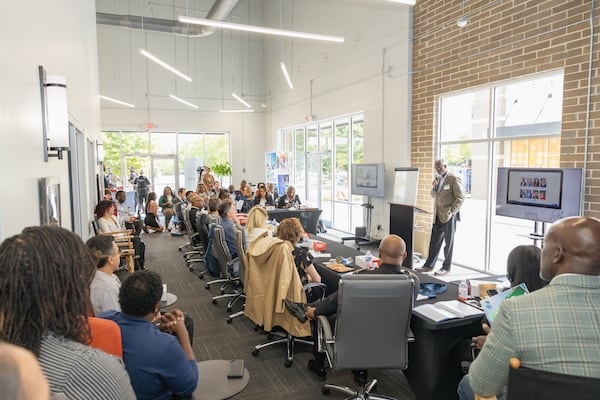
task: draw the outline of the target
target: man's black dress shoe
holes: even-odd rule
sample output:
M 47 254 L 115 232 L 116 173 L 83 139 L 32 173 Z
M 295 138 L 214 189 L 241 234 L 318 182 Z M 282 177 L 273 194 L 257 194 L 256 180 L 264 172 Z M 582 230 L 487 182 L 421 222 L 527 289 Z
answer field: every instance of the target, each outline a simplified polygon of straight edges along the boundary
M 440 276 L 447 275 L 450 271 L 446 269 L 441 269 L 434 273 L 435 276 Z
M 318 380 L 324 381 L 326 378 L 326 372 L 323 366 L 319 366 L 315 359 L 310 359 L 308 363 L 308 369 L 315 375 Z
M 299 303 L 290 301 L 291 300 L 284 299 L 284 303 L 285 305 L 290 311 L 299 321 L 303 323 L 307 320 L 306 311 L 307 305 L 303 303 Z

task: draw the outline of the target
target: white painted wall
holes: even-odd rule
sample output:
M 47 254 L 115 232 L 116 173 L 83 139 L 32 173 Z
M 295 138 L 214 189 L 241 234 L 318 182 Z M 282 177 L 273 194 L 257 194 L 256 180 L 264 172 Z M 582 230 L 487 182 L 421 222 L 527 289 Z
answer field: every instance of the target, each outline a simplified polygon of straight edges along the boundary
M 373 199 L 374 206 L 372 226 L 382 225 L 387 232 L 389 224 L 389 203 L 392 199 L 394 167 L 410 166 L 410 70 L 411 50 L 410 41 L 411 7 L 383 1 L 339 1 L 304 0 L 300 2 L 283 1 L 282 28 L 344 36 L 344 44 L 323 43 L 314 41 L 265 39 L 265 82 L 270 113 L 266 117 L 267 147 L 271 149 L 277 146 L 277 129 L 303 123 L 304 116 L 310 112 L 317 121 L 364 110 L 365 162 L 384 162 L 386 166 L 386 199 Z M 280 26 L 279 0 L 265 0 L 263 6 L 263 19 L 266 26 Z M 278 66 L 282 58 L 290 70 L 295 89 L 289 89 Z
M 48 74 L 62 75 L 66 77 L 70 120 L 81 130 L 88 139 L 95 140 L 100 128 L 100 116 L 98 98 L 98 70 L 95 19 L 95 5 L 93 0 L 28 0 L 20 2 L 1 2 L 0 7 L 0 45 L 3 55 L 0 71 L 2 78 L 2 94 L 0 98 L 0 168 L 2 179 L 2 190 L 0 212 L 0 240 L 20 232 L 25 226 L 39 225 L 38 177 L 55 176 L 61 180 L 62 216 L 62 225 L 70 229 L 71 224 L 67 161 L 54 158 L 47 163 L 43 161 L 41 106 L 38 73 L 38 65 L 44 65 Z M 87 204 L 91 216 L 93 204 Z M 93 185 L 86 190 L 95 189 Z
M 264 154 L 266 147 L 264 124 L 264 113 L 260 105 L 264 102 L 263 57 L 263 37 L 238 32 L 218 31 L 209 37 L 191 38 L 169 34 L 136 30 L 126 30 L 118 27 L 98 25 L 98 46 L 100 65 L 100 89 L 102 94 L 135 104 L 137 109 L 126 108 L 102 101 L 102 129 L 140 130 L 148 120 L 157 126 L 156 131 L 229 131 L 232 145 L 232 179 L 236 183 L 243 179 L 253 182 L 264 180 Z M 232 22 L 259 24 L 262 18 L 262 2 L 257 0 L 239 2 L 229 17 Z M 185 13 L 184 2 L 168 3 L 159 1 L 143 10 L 145 17 L 162 18 L 172 18 Z M 97 0 L 98 12 L 140 15 L 139 0 L 124 1 Z M 191 84 L 149 61 L 138 52 L 138 48 L 144 48 L 193 78 Z M 243 96 L 258 112 L 251 114 L 224 114 L 219 111 L 223 108 L 244 108 L 241 104 L 231 97 L 232 91 Z M 189 1 L 189 15 L 204 17 L 213 2 L 209 0 Z M 170 93 L 200 106 L 197 111 L 169 98 Z

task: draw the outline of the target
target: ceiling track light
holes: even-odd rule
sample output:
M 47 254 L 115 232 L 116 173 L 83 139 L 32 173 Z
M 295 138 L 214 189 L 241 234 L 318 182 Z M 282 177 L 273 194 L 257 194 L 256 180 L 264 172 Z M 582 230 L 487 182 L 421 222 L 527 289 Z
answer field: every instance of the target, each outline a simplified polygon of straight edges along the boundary
M 192 78 L 178 70 L 149 52 L 142 48 L 139 49 L 140 54 L 144 55 L 146 57 L 157 64 L 173 73 L 190 82 L 192 81 Z
M 208 26 L 219 28 L 265 34 L 269 35 L 282 36 L 303 39 L 317 40 L 340 43 L 344 43 L 344 37 L 304 32 L 294 31 L 258 26 L 233 23 L 217 20 L 196 18 L 180 15 L 178 18 L 179 22 L 184 23 Z
M 168 94 L 170 98 L 179 102 L 195 109 L 197 109 L 200 107 L 196 105 L 180 98 L 172 94 Z
M 280 62 L 280 67 L 287 83 L 290 89 L 294 89 L 294 87 L 288 72 L 286 66 L 284 62 Z
M 219 111 L 222 113 L 252 113 L 255 111 L 252 109 L 223 109 Z
M 239 96 L 236 93 L 232 93 L 232 97 L 248 108 L 251 109 L 252 107 L 249 103 L 244 100 Z
M 126 106 L 131 108 L 135 108 L 135 105 L 125 102 L 112 98 L 107 96 L 99 95 L 99 97 L 100 99 L 115 103 L 121 105 Z

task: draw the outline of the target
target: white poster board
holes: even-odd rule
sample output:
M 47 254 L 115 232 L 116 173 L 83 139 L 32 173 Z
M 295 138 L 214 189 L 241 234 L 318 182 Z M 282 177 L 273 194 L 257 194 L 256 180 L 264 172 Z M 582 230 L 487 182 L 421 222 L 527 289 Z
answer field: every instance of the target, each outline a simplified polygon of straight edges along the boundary
M 393 203 L 416 206 L 417 198 L 418 180 L 419 172 L 418 168 L 395 168 L 394 185 L 394 190 Z

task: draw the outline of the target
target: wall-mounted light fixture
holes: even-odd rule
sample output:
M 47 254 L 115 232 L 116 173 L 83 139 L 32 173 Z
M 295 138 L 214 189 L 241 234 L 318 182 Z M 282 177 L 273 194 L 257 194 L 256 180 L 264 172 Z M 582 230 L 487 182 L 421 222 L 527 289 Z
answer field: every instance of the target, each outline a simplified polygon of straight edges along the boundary
M 56 157 L 63 160 L 63 151 L 69 151 L 69 136 L 68 115 L 67 102 L 66 81 L 65 77 L 54 75 L 46 75 L 43 65 L 38 67 L 39 73 L 42 116 L 42 122 L 44 157 L 44 161 L 47 162 L 49 157 Z
M 96 143 L 97 151 L 97 162 L 98 164 L 102 164 L 104 161 L 104 152 L 103 143 L 101 143 L 97 141 Z

